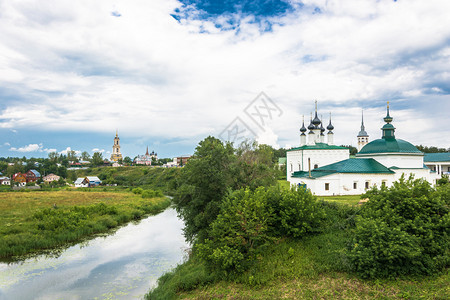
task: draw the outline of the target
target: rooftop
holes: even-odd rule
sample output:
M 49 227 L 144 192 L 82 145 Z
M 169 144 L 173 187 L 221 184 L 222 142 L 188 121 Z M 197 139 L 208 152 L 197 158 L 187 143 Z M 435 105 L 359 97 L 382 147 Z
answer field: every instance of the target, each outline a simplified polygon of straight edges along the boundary
M 375 160 L 371 158 L 351 158 L 339 162 L 317 168 L 311 171 L 311 178 L 317 178 L 329 175 L 336 173 L 368 173 L 393 174 L 394 172 L 386 167 Z M 293 177 L 301 178 L 302 177 L 309 177 L 309 171 L 298 171 L 293 173 Z
M 450 162 L 450 152 L 446 152 L 442 153 L 425 153 L 424 156 L 424 162 Z

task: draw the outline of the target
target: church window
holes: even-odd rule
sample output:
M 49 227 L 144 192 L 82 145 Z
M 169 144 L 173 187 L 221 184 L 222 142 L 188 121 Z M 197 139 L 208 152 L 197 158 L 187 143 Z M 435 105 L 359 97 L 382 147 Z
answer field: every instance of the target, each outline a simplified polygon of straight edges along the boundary
M 318 164 L 315 164 L 314 167 L 314 169 L 318 168 Z
M 325 183 L 325 190 L 328 191 L 329 189 L 329 183 Z
M 387 182 L 387 180 L 382 180 L 382 184 L 380 185 L 385 186 L 386 186 Z
M 354 182 L 353 185 L 353 189 L 357 189 L 357 182 Z
M 291 163 L 290 165 L 290 171 L 292 172 L 293 171 L 293 167 Z
M 365 189 L 369 189 L 369 181 L 366 181 L 365 184 Z

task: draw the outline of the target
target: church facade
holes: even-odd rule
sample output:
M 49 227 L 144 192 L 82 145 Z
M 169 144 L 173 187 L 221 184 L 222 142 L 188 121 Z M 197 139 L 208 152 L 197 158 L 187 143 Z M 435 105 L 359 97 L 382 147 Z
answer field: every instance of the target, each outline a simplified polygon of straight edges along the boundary
M 350 158 L 348 149 L 333 145 L 333 127 L 331 123 L 327 126 L 329 138 L 325 144 L 323 135 L 324 129 L 321 120 L 317 118 L 317 105 L 315 117 L 309 126 L 308 141 L 306 144 L 306 129 L 303 124 L 300 130 L 300 147 L 287 150 L 287 179 L 291 185 L 303 185 L 317 195 L 359 195 L 374 186 L 390 186 L 403 175 L 407 177 L 413 174 L 415 178 L 423 178 L 432 184 L 436 183 L 436 174 L 424 165 L 424 154 L 409 142 L 395 138 L 395 128 L 391 123 L 394 119 L 390 116 L 388 103 L 387 116 L 383 119 L 386 123 L 382 128 L 382 137 L 369 143 L 369 137 L 364 128 L 364 122 L 362 118 L 361 130 L 358 135 L 358 152 L 355 158 Z

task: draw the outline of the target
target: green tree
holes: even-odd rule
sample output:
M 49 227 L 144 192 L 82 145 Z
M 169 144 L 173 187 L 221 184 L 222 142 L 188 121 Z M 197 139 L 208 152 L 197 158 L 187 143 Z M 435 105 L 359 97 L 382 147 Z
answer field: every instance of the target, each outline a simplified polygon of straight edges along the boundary
M 54 163 L 56 163 L 58 160 L 58 153 L 56 152 L 50 152 L 48 155 L 49 160 Z
M 99 166 L 103 165 L 103 157 L 101 152 L 95 152 L 92 157 L 91 162 L 92 165 L 95 166 Z
M 123 159 L 123 163 L 127 165 L 131 165 L 132 163 L 132 161 L 130 157 L 128 156 L 127 156 Z
M 75 151 L 73 150 L 71 150 L 67 152 L 67 157 L 68 161 L 77 162 L 80 160 L 78 158 Z
M 81 159 L 84 161 L 89 161 L 91 157 L 90 156 L 88 152 L 87 151 L 83 151 L 81 154 Z
M 180 178 L 181 185 L 176 194 L 173 200 L 177 211 L 181 216 L 185 223 L 184 233 L 187 240 L 192 242 L 196 238 L 201 240 L 206 238 L 209 225 L 214 221 L 218 214 L 221 201 L 231 183 L 231 179 L 229 170 L 230 165 L 234 158 L 233 154 L 234 150 L 230 143 L 223 144 L 219 139 L 210 136 L 199 143 L 193 156 L 183 169 Z
M 450 220 L 449 207 L 445 204 L 446 199 L 442 191 L 433 189 L 428 182 L 422 179 L 414 180 L 410 177 L 407 181 L 403 177 L 390 188 L 382 187 L 380 189 L 374 188 L 365 194 L 370 200 L 361 208 L 361 215 L 357 218 L 355 231 L 349 249 L 348 256 L 356 271 L 363 277 L 394 277 L 399 275 L 418 274 L 431 274 L 443 269 L 450 264 L 450 259 L 448 255 L 450 244 Z

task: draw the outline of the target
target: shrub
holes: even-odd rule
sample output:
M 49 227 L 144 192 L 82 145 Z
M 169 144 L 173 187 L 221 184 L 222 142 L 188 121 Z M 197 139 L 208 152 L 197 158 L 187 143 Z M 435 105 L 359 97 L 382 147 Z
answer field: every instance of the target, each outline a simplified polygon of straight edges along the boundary
M 140 187 L 132 189 L 132 192 L 135 194 L 142 194 L 144 190 L 141 188 Z
M 429 274 L 437 272 L 449 264 L 450 260 L 448 255 L 449 251 L 450 219 L 449 210 L 440 192 L 432 188 L 429 183 L 421 179 L 417 180 L 410 178 L 406 181 L 403 177 L 390 188 L 372 189 L 365 196 L 371 199 L 362 207 L 360 216 L 356 218 L 356 225 L 348 252 L 348 256 L 358 274 L 364 277 L 390 277 L 409 274 Z
M 204 260 L 211 269 L 221 271 L 227 275 L 232 272 L 242 272 L 253 262 L 264 246 L 275 240 L 280 233 L 284 236 L 300 237 L 307 233 L 316 231 L 324 215 L 323 209 L 309 192 L 295 189 L 283 191 L 276 187 L 269 188 L 259 187 L 254 191 L 243 189 L 237 191 L 225 198 L 220 208 L 220 212 L 208 231 L 209 237 L 194 247 L 194 251 Z

